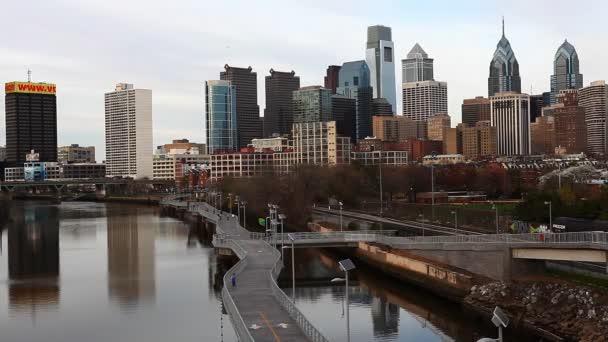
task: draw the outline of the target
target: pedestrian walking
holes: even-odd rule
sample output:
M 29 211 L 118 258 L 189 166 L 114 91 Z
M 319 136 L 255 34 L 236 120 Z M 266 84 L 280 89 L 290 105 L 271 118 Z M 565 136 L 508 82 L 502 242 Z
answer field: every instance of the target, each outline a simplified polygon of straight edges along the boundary
M 236 276 L 234 272 L 231 277 L 231 281 L 233 289 L 235 286 L 236 288 Z

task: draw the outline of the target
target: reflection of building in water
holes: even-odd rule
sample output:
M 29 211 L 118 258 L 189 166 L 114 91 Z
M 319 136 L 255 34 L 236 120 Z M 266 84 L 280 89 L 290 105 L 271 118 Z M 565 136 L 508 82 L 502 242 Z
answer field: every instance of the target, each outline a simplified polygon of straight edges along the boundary
M 9 290 L 9 299 L 11 310 L 20 311 L 35 311 L 37 305 L 47 306 L 59 304 L 59 287 L 58 283 L 59 269 L 59 225 L 58 208 L 54 206 L 42 206 L 38 204 L 24 204 L 15 207 L 11 210 L 12 222 L 9 226 L 8 233 L 8 256 L 10 285 Z
M 384 298 L 376 297 L 372 297 L 371 310 L 374 333 L 390 334 L 398 332 L 400 312 L 399 306 L 389 302 Z
M 108 265 L 108 284 L 110 297 L 117 300 L 120 304 L 128 306 L 147 300 L 153 300 L 155 295 L 155 269 L 154 258 L 155 244 L 154 232 L 152 228 L 140 221 L 143 216 L 121 214 L 119 209 L 109 207 L 107 219 Z

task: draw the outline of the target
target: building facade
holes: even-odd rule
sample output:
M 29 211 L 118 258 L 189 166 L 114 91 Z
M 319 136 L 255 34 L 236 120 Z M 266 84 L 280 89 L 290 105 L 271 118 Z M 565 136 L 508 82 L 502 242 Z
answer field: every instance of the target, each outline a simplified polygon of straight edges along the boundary
M 252 147 L 255 153 L 260 153 L 265 151 L 269 151 L 280 152 L 288 148 L 289 146 L 288 138 L 279 136 L 279 137 L 268 138 L 260 139 L 253 139 L 250 147 Z
M 418 122 L 402 116 L 391 117 L 375 116 L 373 118 L 373 136 L 383 141 L 398 142 L 403 142 L 412 138 L 419 138 L 418 129 Z
M 9 166 L 19 166 L 26 161 L 26 155 L 33 150 L 40 154 L 40 159 L 44 161 L 53 162 L 57 161 L 57 120 L 56 85 L 48 83 L 14 82 L 5 83 L 5 107 L 6 147 L 6 161 Z
M 386 98 L 391 105 L 394 113 L 396 110 L 396 89 L 395 76 L 394 53 L 394 45 L 392 41 L 391 27 L 379 25 L 368 27 L 367 33 L 366 60 L 370 70 L 370 79 L 374 98 Z
M 529 109 L 530 111 L 529 96 L 526 94 L 521 94 L 513 92 L 499 93 L 494 96 L 490 97 L 491 113 L 491 125 L 496 127 L 497 135 L 497 155 L 502 156 L 527 155 L 531 153 L 530 136 L 530 128 Z
M 296 76 L 294 71 L 288 72 L 281 72 L 270 69 L 270 75 L 265 77 L 265 87 L 266 107 L 264 111 L 263 125 L 264 129 L 264 137 L 270 137 L 274 134 L 282 135 L 286 135 L 290 134 L 293 122 L 293 92 L 300 88 L 300 77 Z
M 608 86 L 603 80 L 592 82 L 589 86 L 579 90 L 579 105 L 584 108 L 587 134 L 587 150 L 589 154 L 600 156 L 605 155 L 607 142 L 606 135 L 606 122 L 608 114 Z
M 447 102 L 447 82 L 425 81 L 420 82 L 404 83 L 402 91 L 403 93 L 403 116 L 420 121 L 427 121 L 430 116 L 440 112 L 445 113 L 448 107 Z
M 151 153 L 153 149 L 152 132 L 152 91 L 148 89 L 134 89 L 132 84 L 118 83 L 114 91 L 105 94 L 105 130 L 106 152 L 106 176 L 111 177 L 128 177 L 136 179 L 147 178 L 152 178 L 153 174 Z
M 293 140 L 293 149 L 295 153 L 295 164 L 304 164 L 326 166 L 330 166 L 350 163 L 351 147 L 349 137 L 340 137 L 337 133 L 337 126 L 334 120 L 329 122 L 319 122 L 297 123 L 293 124 L 293 130 L 292 134 Z
M 330 121 L 332 118 L 331 114 L 332 106 L 331 91 L 320 86 L 310 86 L 301 88 L 298 90 L 293 92 L 293 123 L 322 122 Z
M 392 117 L 394 113 L 393 113 L 391 104 L 385 99 L 383 98 L 375 98 L 372 102 L 372 116 L 388 116 Z
M 77 144 L 73 144 L 68 146 L 62 146 L 58 148 L 58 162 L 63 164 L 72 163 L 95 163 L 95 147 L 93 146 L 84 147 Z
M 235 153 L 222 153 L 211 155 L 210 168 L 211 180 L 219 179 L 225 177 L 251 177 L 273 172 L 274 166 L 274 153 L 254 153 L 253 151 L 245 149 L 246 151 Z
M 430 81 L 434 80 L 433 71 L 433 59 L 428 57 L 428 55 L 417 42 L 407 55 L 407 58 L 402 60 L 402 83 L 406 83 L 426 81 Z
M 259 108 L 257 100 L 257 73 L 252 71 L 252 67 L 242 68 L 232 67 L 227 64 L 224 67 L 224 71 L 220 72 L 220 80 L 229 81 L 236 91 L 232 93 L 236 100 L 236 118 L 237 140 L 237 148 L 245 147 L 250 143 L 252 139 L 262 137 L 262 129 L 259 118 Z
M 578 91 L 572 90 L 561 90 L 557 97 L 558 104 L 544 110 L 545 115 L 549 115 L 554 117 L 555 127 L 555 143 L 557 148 L 564 150 L 569 154 L 587 153 L 587 129 L 585 119 L 585 109 L 579 105 L 578 95 Z
M 326 71 L 326 75 L 324 78 L 324 86 L 325 88 L 330 90 L 332 94 L 336 94 L 336 90 L 338 86 L 339 82 L 339 72 L 341 68 L 341 66 L 335 65 L 329 65 Z
M 473 99 L 464 99 L 461 107 L 462 111 L 462 123 L 469 127 L 474 127 L 478 121 L 490 121 L 490 103 L 489 99 L 480 96 Z
M 237 103 L 235 93 L 237 88 L 229 81 L 218 80 L 220 81 L 207 81 L 205 86 L 206 106 L 206 128 L 207 146 L 208 154 L 212 154 L 221 151 L 234 151 L 238 149 L 237 118 Z
M 351 141 L 357 141 L 356 120 L 356 99 L 349 98 L 343 95 L 336 94 L 331 96 L 332 106 L 332 120 L 336 122 L 337 125 L 338 135 L 343 136 L 350 137 Z
M 488 97 L 494 96 L 495 94 L 509 91 L 520 93 L 521 91 L 521 81 L 518 62 L 512 49 L 509 41 L 505 36 L 504 25 L 504 21 L 503 19 L 502 36 L 498 43 L 489 67 L 488 90 Z
M 531 146 L 531 152 L 533 155 L 548 154 L 554 154 L 556 145 L 555 137 L 556 135 L 554 117 L 545 115 L 536 118 L 535 122 L 530 124 Z
M 583 87 L 583 76 L 579 71 L 579 59 L 575 48 L 566 39 L 556 52 L 554 59 L 554 73 L 551 77 L 551 96 L 550 100 L 551 104 L 557 104 L 557 97 L 560 91 L 570 89 L 579 89 Z
M 544 96 L 543 94 L 539 94 L 537 95 L 530 95 L 530 123 L 535 122 L 536 118 L 541 117 L 543 112 L 544 107 L 549 105 L 549 104 L 545 102 Z
M 457 127 L 453 128 L 448 127 L 444 129 L 443 134 L 443 152 L 446 154 L 463 154 L 463 139 L 462 135 L 463 129 L 463 125 L 459 124 Z
M 443 141 L 445 134 L 445 130 L 451 127 L 451 120 L 450 116 L 446 113 L 438 112 L 428 118 L 427 123 L 427 131 L 428 129 L 427 138 L 430 140 Z
M 496 127 L 491 126 L 490 120 L 485 121 L 478 121 L 474 127 L 464 127 L 462 131 L 462 143 L 463 147 L 462 154 L 468 159 L 476 159 L 494 157 L 497 155 L 497 134 Z
M 377 151 L 369 151 L 365 152 L 359 151 L 355 151 L 351 153 L 351 159 L 353 162 L 355 161 L 365 166 L 379 165 L 380 164 L 390 166 L 403 166 L 408 164 L 408 151 L 383 151 L 379 150 Z
M 342 65 L 339 74 L 339 85 L 336 93 L 356 100 L 356 113 L 355 122 L 356 140 L 364 139 L 372 134 L 373 89 L 370 85 L 370 71 L 366 62 L 362 60 L 359 61 L 347 62 Z

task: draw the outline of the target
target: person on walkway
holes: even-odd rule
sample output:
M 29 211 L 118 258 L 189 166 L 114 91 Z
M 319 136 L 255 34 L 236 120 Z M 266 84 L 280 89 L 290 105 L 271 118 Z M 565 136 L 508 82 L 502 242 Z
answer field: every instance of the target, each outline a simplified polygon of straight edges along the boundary
M 231 277 L 231 283 L 233 288 L 236 287 L 236 276 L 234 272 Z

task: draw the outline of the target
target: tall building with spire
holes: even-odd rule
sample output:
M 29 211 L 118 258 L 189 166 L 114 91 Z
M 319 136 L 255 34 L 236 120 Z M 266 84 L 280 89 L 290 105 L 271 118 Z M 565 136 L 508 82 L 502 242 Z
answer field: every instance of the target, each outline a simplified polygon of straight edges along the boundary
M 402 83 L 417 82 L 421 81 L 434 80 L 433 75 L 433 59 L 428 57 L 428 55 L 417 42 L 407 55 L 407 58 L 402 60 Z
M 366 56 L 366 61 L 370 71 L 371 86 L 373 87 L 373 98 L 386 98 L 388 102 L 392 105 L 393 112 L 396 112 L 396 91 L 395 76 L 394 53 L 394 45 L 392 41 L 391 27 L 379 25 L 368 27 L 367 35 Z
M 514 92 L 521 93 L 521 80 L 519 72 L 519 66 L 516 58 L 509 41 L 505 36 L 504 21 L 503 17 L 502 26 L 502 37 L 498 43 L 489 67 L 488 90 L 488 96 L 491 97 L 498 93 L 513 91 Z
M 550 100 L 551 104 L 557 104 L 557 96 L 561 90 L 572 89 L 579 89 L 583 87 L 583 75 L 579 73 L 579 62 L 578 55 L 573 45 L 570 44 L 566 39 L 562 45 L 558 49 L 554 58 L 554 73 L 551 77 L 551 91 Z

